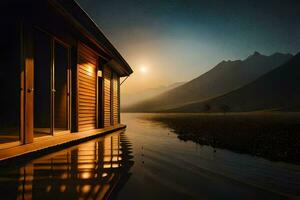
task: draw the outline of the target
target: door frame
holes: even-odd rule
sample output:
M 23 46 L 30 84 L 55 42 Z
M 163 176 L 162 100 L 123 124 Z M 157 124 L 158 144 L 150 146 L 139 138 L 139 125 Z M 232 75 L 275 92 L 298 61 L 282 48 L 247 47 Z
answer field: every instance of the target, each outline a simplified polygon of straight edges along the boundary
M 58 38 L 52 34 L 39 27 L 24 23 L 22 33 L 22 39 L 21 43 L 22 49 L 22 59 L 23 61 L 21 79 L 21 124 L 20 139 L 22 144 L 32 143 L 36 138 L 34 138 L 34 66 L 34 32 L 39 31 L 44 34 L 48 35 L 51 42 L 51 51 L 50 76 L 51 80 L 50 85 L 50 112 L 50 136 L 52 136 L 63 133 L 71 133 L 71 46 L 62 40 Z M 67 81 L 67 130 L 55 133 L 54 128 L 54 104 L 55 82 L 54 78 L 55 74 L 54 49 L 56 43 L 60 44 L 66 48 L 68 52 Z
M 20 102 L 21 100 L 20 125 L 20 139 L 22 144 L 32 143 L 33 141 L 34 120 L 33 116 L 34 98 L 33 90 L 34 78 L 34 52 L 33 48 L 34 36 L 34 32 L 33 25 L 27 22 L 23 22 L 21 30 L 21 70 L 21 97 Z
M 66 133 L 70 133 L 71 131 L 71 80 L 71 46 L 65 42 L 58 38 L 50 34 L 52 36 L 51 40 L 51 96 L 50 111 L 51 109 L 50 117 L 51 115 L 50 124 L 50 131 L 52 136 L 59 134 Z M 68 62 L 67 71 L 67 107 L 67 130 L 58 132 L 55 132 L 55 122 L 54 124 L 55 116 L 55 94 L 56 90 L 55 85 L 55 45 L 56 43 L 63 46 L 63 47 L 67 49 L 68 55 L 68 59 L 67 57 Z

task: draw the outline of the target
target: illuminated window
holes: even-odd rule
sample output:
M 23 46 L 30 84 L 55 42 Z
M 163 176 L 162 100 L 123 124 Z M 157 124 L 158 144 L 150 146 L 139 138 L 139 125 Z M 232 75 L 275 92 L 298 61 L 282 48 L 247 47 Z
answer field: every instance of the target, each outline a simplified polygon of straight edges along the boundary
M 98 70 L 98 77 L 102 77 L 102 70 Z

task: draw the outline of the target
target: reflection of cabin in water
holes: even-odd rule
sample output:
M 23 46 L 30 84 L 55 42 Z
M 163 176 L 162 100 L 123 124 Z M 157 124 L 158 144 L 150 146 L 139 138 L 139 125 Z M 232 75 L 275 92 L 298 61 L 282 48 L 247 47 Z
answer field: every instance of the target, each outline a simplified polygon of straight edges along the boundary
M 1 51 L 0 86 L 2 93 L 0 100 L 0 150 L 0 160 L 6 157 L 11 157 L 14 153 L 7 149 L 14 149 L 15 153 L 20 155 L 26 151 L 49 147 L 58 143 L 63 143 L 93 135 L 98 133 L 115 130 L 123 127 L 120 123 L 120 77 L 130 76 L 132 69 L 89 17 L 74 0 L 31 0 L 23 1 L 5 0 L 0 2 L 1 8 L 1 36 L 0 47 Z M 22 145 L 27 147 L 22 150 Z
M 69 148 L 58 151 L 32 160 L 21 166 L 14 166 L 10 169 L 5 170 L 5 173 L 0 172 L 2 178 L 0 181 L 0 190 L 3 199 L 94 199 L 107 199 L 116 193 L 116 189 L 122 186 L 123 183 L 126 182 L 130 175 L 129 170 L 133 164 L 130 153 L 130 145 L 126 141 L 124 133 L 118 133 L 100 138 Z

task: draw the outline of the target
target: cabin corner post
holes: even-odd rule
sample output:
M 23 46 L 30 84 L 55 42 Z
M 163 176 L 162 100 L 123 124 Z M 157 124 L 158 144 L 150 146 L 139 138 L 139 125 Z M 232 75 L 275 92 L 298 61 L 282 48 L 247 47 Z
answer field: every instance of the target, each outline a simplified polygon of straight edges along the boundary
M 78 91 L 77 86 L 78 88 L 77 80 L 78 74 L 77 70 L 78 56 L 78 47 L 77 43 L 75 46 L 71 48 L 70 63 L 71 79 L 70 83 L 71 83 L 70 91 L 71 91 L 70 97 L 71 107 L 71 132 L 77 132 L 78 130 L 78 117 L 77 119 L 78 111 Z
M 99 122 L 100 115 L 99 110 L 99 73 L 98 75 L 99 69 L 99 57 L 97 58 L 96 69 L 96 128 L 99 128 L 100 125 Z
M 121 121 L 121 95 L 120 88 L 121 90 L 120 83 L 120 77 L 118 77 L 117 80 L 118 94 L 117 93 L 118 97 L 118 122 L 120 125 Z
M 68 60 L 67 77 L 68 86 L 67 97 L 68 98 L 67 105 L 67 124 L 68 130 L 72 130 L 72 97 L 72 63 L 73 65 L 72 56 L 72 47 L 68 48 Z
M 24 112 L 24 119 L 23 117 L 24 122 L 20 124 L 24 124 L 23 131 L 20 132 L 24 135 L 20 138 L 23 138 L 23 143 L 29 143 L 33 142 L 34 122 L 34 57 L 33 32 L 33 28 L 32 24 L 27 22 L 23 22 L 22 29 L 22 51 L 23 75 L 22 79 L 24 80 L 24 86 L 23 90 L 24 98 L 23 110 Z
M 104 127 L 104 123 L 103 118 L 104 120 L 104 115 L 103 108 L 104 110 L 103 103 L 103 93 L 104 89 L 103 76 L 103 63 L 102 59 L 99 58 L 97 63 L 98 67 L 97 68 L 98 72 L 97 77 L 97 128 L 102 128 Z M 99 73 L 100 71 L 100 75 Z
M 50 80 L 50 91 L 51 89 L 50 98 L 50 134 L 53 135 L 54 135 L 55 120 L 54 116 L 55 110 L 55 82 L 54 78 L 55 70 L 55 48 L 55 42 L 53 38 L 51 38 L 51 42 L 50 46 L 51 52 L 50 71 L 51 76 Z
M 23 21 L 21 20 L 19 24 L 19 32 L 20 42 L 19 46 L 20 50 L 20 55 L 19 59 L 20 65 L 20 121 L 19 119 L 20 125 L 20 129 L 19 136 L 21 144 L 24 144 L 25 142 L 24 134 L 25 132 L 25 123 L 24 125 L 25 112 L 24 110 L 25 102 L 24 98 L 25 94 L 24 90 L 25 84 L 25 68 L 24 64 L 23 45 Z

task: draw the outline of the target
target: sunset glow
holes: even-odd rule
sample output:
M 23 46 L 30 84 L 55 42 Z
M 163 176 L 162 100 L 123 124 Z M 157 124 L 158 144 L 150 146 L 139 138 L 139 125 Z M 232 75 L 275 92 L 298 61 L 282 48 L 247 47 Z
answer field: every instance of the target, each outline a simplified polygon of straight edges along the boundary
M 149 71 L 147 67 L 145 66 L 141 66 L 139 70 L 140 70 L 141 73 L 145 75 L 149 73 Z
M 150 199 L 161 200 L 172 199 L 247 200 L 300 199 L 300 0 L 222 0 L 132 0 L 110 1 L 88 0 L 32 0 L 20 1 L 2 0 L 0 43 L 1 60 L 0 67 L 0 85 L 2 93 L 0 97 L 0 199 L 61 199 L 65 200 L 82 199 L 96 200 L 101 199 Z

